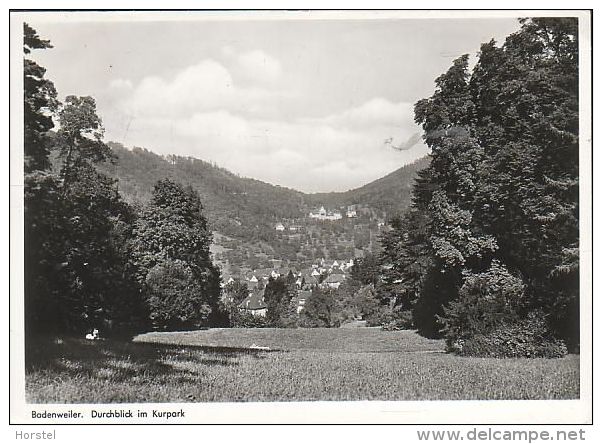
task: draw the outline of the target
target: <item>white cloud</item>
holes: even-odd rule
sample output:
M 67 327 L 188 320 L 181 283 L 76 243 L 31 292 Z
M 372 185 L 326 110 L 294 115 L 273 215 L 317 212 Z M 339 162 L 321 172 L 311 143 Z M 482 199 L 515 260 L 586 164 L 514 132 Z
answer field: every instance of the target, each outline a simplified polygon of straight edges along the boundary
M 401 126 L 413 122 L 413 103 L 401 102 L 395 103 L 383 98 L 374 98 L 359 106 L 348 109 L 336 114 L 327 116 L 324 120 L 335 126 L 350 127 L 350 128 L 363 127 Z
M 321 118 L 300 118 L 285 120 L 276 113 L 264 112 L 282 101 L 283 94 L 274 87 L 251 88 L 238 86 L 232 74 L 224 65 L 213 60 L 204 60 L 181 71 L 170 79 L 147 77 L 134 87 L 128 80 L 113 81 L 111 89 L 120 92 L 116 109 L 102 114 L 111 118 L 105 122 L 108 137 L 129 145 L 141 146 L 163 154 L 189 155 L 218 164 L 242 175 L 306 191 L 324 191 L 349 189 L 378 178 L 418 156 L 416 152 L 425 151 L 423 144 L 401 153 L 384 144 L 385 139 L 395 137 L 404 141 L 418 130 L 412 119 L 412 105 L 405 103 L 395 103 L 382 98 L 374 98 L 361 105 Z M 252 63 L 261 59 L 259 51 L 246 61 Z M 273 71 L 271 79 L 275 79 L 278 69 L 272 67 Z
M 406 152 L 398 152 L 382 143 L 389 129 L 353 131 L 345 128 L 335 128 L 325 123 L 286 122 L 274 120 L 254 120 L 222 110 L 196 114 L 187 118 L 169 118 L 165 117 L 139 119 L 131 122 L 127 130 L 127 144 L 146 147 L 158 153 L 187 155 L 214 162 L 242 175 L 306 191 L 319 191 L 342 190 L 353 188 L 382 176 L 414 158 L 418 152 L 425 152 L 422 143 Z
M 264 112 L 279 95 L 266 89 L 257 87 L 242 87 L 235 85 L 231 72 L 222 64 L 214 60 L 206 59 L 179 72 L 171 79 L 154 76 L 144 77 L 136 87 L 131 88 L 131 81 L 120 79 L 113 82 L 110 86 L 111 90 L 116 98 L 120 110 L 123 114 L 137 118 L 159 116 L 172 117 L 183 116 L 189 116 L 195 113 L 223 109 L 248 114 Z

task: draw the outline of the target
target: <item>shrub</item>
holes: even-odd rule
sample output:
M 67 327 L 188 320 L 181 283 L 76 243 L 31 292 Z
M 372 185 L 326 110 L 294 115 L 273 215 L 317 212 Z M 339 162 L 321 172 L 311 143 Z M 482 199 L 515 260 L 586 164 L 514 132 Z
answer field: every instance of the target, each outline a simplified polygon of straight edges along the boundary
M 518 312 L 523 298 L 524 287 L 521 279 L 512 275 L 506 268 L 497 261 L 493 261 L 490 268 L 482 273 L 464 273 L 464 283 L 460 289 L 458 299 L 449 303 L 444 309 L 444 315 L 438 317 L 443 326 L 441 330 L 449 344 L 491 331 L 503 324 L 508 324 L 518 320 L 519 316 Z
M 230 326 L 236 328 L 263 328 L 267 326 L 267 321 L 265 317 L 261 316 L 257 316 L 247 312 L 241 311 L 234 307 L 230 312 Z
M 488 333 L 475 335 L 465 340 L 459 339 L 454 342 L 448 343 L 448 350 L 464 356 L 507 358 L 505 357 L 552 358 L 561 357 L 567 355 L 567 348 L 564 342 L 551 336 L 548 330 L 544 313 L 539 311 L 529 313 L 526 319 L 522 319 L 512 324 L 503 324 Z
M 465 356 L 488 357 L 561 357 L 567 353 L 566 345 L 551 334 L 544 311 L 533 311 L 524 315 L 524 286 L 521 279 L 512 275 L 499 261 L 493 261 L 490 268 L 482 273 L 465 273 L 464 283 L 459 292 L 459 298 L 444 308 L 444 315 L 439 317 L 447 343 L 447 350 Z
M 402 310 L 404 311 L 395 312 L 397 316 L 381 324 L 381 329 L 387 331 L 408 330 L 414 328 L 413 323 L 413 319 L 411 310 Z
M 382 306 L 370 316 L 366 318 L 366 325 L 370 327 L 375 326 L 379 326 L 384 330 L 398 330 L 413 329 L 412 311 L 407 310 L 392 309 L 386 306 Z

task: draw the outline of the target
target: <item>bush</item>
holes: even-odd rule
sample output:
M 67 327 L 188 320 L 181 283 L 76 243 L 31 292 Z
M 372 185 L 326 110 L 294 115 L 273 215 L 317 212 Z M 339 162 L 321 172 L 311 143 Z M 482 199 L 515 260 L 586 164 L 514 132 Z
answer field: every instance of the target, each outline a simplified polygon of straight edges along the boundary
M 325 328 L 339 327 L 341 322 L 340 309 L 333 295 L 333 292 L 329 290 L 322 290 L 318 288 L 314 288 L 310 296 L 306 301 L 304 308 L 299 317 L 299 326 L 308 328 L 327 327 Z
M 412 311 L 408 310 L 402 310 L 392 309 L 386 306 L 382 306 L 370 316 L 366 318 L 366 324 L 368 327 L 379 326 L 384 330 L 398 330 L 413 329 Z
M 406 330 L 413 329 L 413 321 L 412 312 L 409 310 L 405 310 L 397 312 L 397 316 L 381 324 L 381 329 L 387 331 L 391 331 Z
M 453 342 L 448 342 L 447 350 L 463 356 L 510 358 L 522 357 L 535 358 L 539 357 L 548 358 L 557 358 L 567 355 L 567 347 L 563 341 L 552 337 L 549 333 L 544 313 L 539 311 L 529 313 L 526 319 L 522 319 L 512 324 L 503 324 L 488 333 L 475 335 L 467 339 L 459 339 Z
M 267 327 L 267 321 L 265 317 L 261 316 L 256 316 L 250 313 L 238 310 L 237 308 L 233 308 L 230 313 L 230 326 L 236 328 L 263 328 Z
M 483 273 L 465 273 L 464 283 L 459 292 L 459 298 L 444 308 L 444 315 L 439 317 L 447 343 L 447 350 L 465 356 L 488 357 L 561 357 L 567 353 L 566 345 L 551 334 L 547 322 L 547 317 L 543 311 L 534 311 L 524 315 L 524 286 L 521 279 L 512 275 L 499 261 L 493 261 L 491 267 Z
M 464 283 L 460 289 L 458 299 L 449 303 L 444 309 L 444 315 L 438 317 L 443 326 L 441 330 L 448 342 L 452 343 L 460 339 L 465 340 L 480 334 L 485 334 L 495 329 L 502 324 L 514 323 L 519 317 L 518 313 L 524 291 L 524 287 L 521 279 L 512 275 L 506 268 L 497 261 L 493 261 L 491 267 L 484 273 L 464 273 Z

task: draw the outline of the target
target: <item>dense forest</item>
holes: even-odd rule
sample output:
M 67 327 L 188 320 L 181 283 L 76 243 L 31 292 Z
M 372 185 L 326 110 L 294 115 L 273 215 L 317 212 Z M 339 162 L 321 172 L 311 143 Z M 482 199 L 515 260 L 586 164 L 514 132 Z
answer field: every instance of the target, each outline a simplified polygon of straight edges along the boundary
M 193 188 L 199 193 L 210 230 L 214 232 L 215 258 L 226 274 L 240 274 L 245 270 L 272 267 L 275 260 L 298 269 L 307 267 L 320 258 L 350 259 L 364 252 L 375 251 L 378 247 L 378 237 L 381 231 L 377 224 L 404 212 L 411 204 L 411 189 L 418 170 L 428 165 L 428 159 L 424 158 L 400 168 L 384 177 L 359 188 L 342 193 L 328 193 L 308 194 L 236 175 L 223 168 L 192 157 L 162 156 L 142 148 L 129 149 L 111 141 L 108 145 L 117 161 L 103 162 L 97 166 L 100 171 L 117 181 L 119 191 L 124 200 L 133 205 L 141 205 L 149 201 L 156 179 L 169 178 Z M 351 205 L 363 208 L 355 218 L 321 224 L 308 217 L 309 212 L 323 206 L 332 209 L 338 209 L 343 213 Z M 296 228 L 296 232 L 278 232 L 274 228 L 279 222 Z
M 521 20 L 522 29 L 508 37 L 500 48 L 494 41 L 483 44 L 474 68 L 470 69 L 468 55 L 458 58 L 448 70 L 435 80 L 436 88 L 433 95 L 415 103 L 415 121 L 423 126 L 425 143 L 431 148 L 430 165 L 421 171 L 414 187 L 412 206 L 385 239 L 384 262 L 389 265 L 384 279 L 406 309 L 411 311 L 414 325 L 422 335 L 447 338 L 449 350 L 465 354 L 513 356 L 561 355 L 565 345 L 575 350 L 579 343 L 579 214 L 578 28 L 577 18 L 535 18 Z

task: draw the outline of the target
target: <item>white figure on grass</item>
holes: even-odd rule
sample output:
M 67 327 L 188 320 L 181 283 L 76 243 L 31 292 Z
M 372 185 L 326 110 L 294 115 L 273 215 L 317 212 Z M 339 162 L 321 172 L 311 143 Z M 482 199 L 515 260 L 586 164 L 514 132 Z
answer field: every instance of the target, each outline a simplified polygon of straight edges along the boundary
M 99 334 L 99 330 L 95 328 L 92 333 L 90 333 L 86 334 L 85 338 L 88 340 L 96 340 L 100 339 Z

